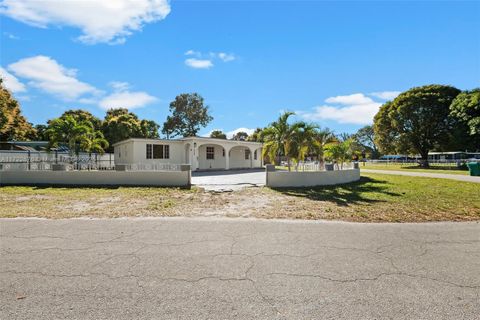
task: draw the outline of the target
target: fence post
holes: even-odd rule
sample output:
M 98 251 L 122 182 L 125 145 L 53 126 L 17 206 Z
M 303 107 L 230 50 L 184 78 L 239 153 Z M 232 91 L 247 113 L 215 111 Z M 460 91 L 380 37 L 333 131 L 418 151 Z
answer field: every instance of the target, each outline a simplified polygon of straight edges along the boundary
M 55 164 L 58 164 L 58 151 L 56 148 L 55 153 Z
M 31 170 L 31 152 L 32 151 L 28 150 L 28 170 Z

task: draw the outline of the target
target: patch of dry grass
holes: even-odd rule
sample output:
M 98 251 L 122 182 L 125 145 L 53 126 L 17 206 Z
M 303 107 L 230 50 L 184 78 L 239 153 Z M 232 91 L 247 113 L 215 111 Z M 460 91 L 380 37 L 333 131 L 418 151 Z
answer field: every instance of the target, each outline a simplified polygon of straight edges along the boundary
M 175 216 L 211 216 L 310 219 L 332 219 L 363 222 L 410 222 L 433 221 L 461 221 L 480 220 L 480 184 L 461 182 L 452 180 L 362 173 L 362 179 L 358 182 L 339 186 L 287 189 L 251 188 L 236 192 L 222 193 L 205 192 L 201 189 L 153 188 L 58 188 L 6 187 L 0 188 L 0 217 L 38 217 L 53 218 L 96 217 Z

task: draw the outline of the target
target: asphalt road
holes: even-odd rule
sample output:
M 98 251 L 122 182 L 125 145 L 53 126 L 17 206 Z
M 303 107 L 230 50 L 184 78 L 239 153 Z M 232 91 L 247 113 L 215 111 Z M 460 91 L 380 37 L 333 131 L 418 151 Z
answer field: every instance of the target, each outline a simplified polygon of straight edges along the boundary
M 480 319 L 480 223 L 384 224 L 360 224 L 333 222 L 298 222 L 237 219 L 156 219 L 74 220 L 51 220 L 23 219 L 1 220 L 0 319 L 436 319 Z

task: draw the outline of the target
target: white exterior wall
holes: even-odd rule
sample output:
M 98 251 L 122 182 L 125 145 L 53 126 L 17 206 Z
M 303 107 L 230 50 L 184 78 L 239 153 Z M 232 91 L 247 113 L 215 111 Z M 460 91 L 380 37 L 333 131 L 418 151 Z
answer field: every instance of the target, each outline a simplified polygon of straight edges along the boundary
M 128 140 L 119 143 L 114 146 L 115 152 L 115 164 L 192 164 L 192 170 L 217 170 L 241 168 L 258 168 L 263 166 L 261 155 L 261 143 L 256 143 L 217 139 L 201 138 L 195 138 L 186 138 L 182 140 L 133 139 Z M 170 155 L 169 159 L 146 159 L 146 144 L 166 144 L 170 146 Z M 210 146 L 215 148 L 214 160 L 206 159 L 206 148 Z M 251 150 L 250 159 L 245 159 L 245 148 Z M 254 151 L 257 150 L 257 160 L 253 159 Z M 227 150 L 224 157 L 223 153 L 223 149 Z
M 158 163 L 181 164 L 188 163 L 185 159 L 185 149 L 183 141 L 172 141 L 150 140 L 129 140 L 114 147 L 115 153 L 115 164 L 153 164 Z M 146 145 L 148 144 L 169 145 L 169 159 L 146 159 Z
M 107 186 L 112 185 L 117 186 L 121 185 L 130 186 L 165 186 L 186 187 L 190 187 L 190 171 L 0 171 L 0 185 L 55 185 L 78 186 L 86 185 L 89 186 Z
M 134 160 L 134 142 L 132 141 L 128 141 L 126 142 L 114 147 L 115 163 L 116 164 L 132 164 Z
M 226 169 L 226 158 L 223 154 L 224 149 L 221 145 L 208 144 L 204 144 L 199 147 L 199 151 L 198 160 L 200 170 L 217 169 Z M 214 147 L 214 159 L 206 159 L 206 151 L 207 147 Z
M 298 172 L 276 171 L 267 172 L 267 181 L 266 185 L 269 187 L 307 187 L 327 185 L 333 185 L 347 183 L 360 180 L 360 169 L 348 169 L 346 170 L 325 171 L 309 172 Z
M 160 163 L 181 164 L 186 164 L 184 153 L 185 153 L 184 144 L 183 142 L 171 141 L 150 141 L 146 140 L 144 141 L 135 141 L 134 148 L 134 154 L 133 163 L 144 164 Z M 146 159 L 146 144 L 169 145 L 169 159 Z

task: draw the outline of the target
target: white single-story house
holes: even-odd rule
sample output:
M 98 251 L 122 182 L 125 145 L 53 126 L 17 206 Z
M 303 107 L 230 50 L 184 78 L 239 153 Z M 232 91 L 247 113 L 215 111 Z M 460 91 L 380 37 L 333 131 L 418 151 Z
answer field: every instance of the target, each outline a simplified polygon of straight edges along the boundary
M 222 170 L 246 168 L 259 168 L 263 166 L 262 151 L 262 143 L 211 138 L 199 137 L 188 137 L 179 139 L 155 139 L 133 138 L 122 141 L 114 144 L 114 159 L 116 165 L 149 164 L 190 164 L 192 171 L 199 170 Z

